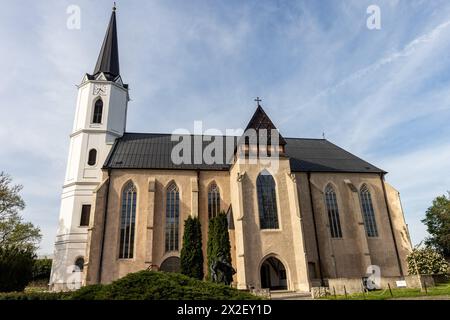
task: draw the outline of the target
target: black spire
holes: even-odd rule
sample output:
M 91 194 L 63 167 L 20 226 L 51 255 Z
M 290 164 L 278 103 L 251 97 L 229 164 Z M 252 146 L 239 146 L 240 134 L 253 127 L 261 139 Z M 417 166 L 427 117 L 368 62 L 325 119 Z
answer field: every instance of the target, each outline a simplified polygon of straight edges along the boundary
M 116 6 L 114 5 L 112 13 L 108 27 L 102 46 L 97 62 L 95 67 L 94 74 L 95 75 L 101 72 L 105 73 L 109 78 L 114 78 L 120 75 L 119 64 L 118 42 L 117 38 L 116 15 Z

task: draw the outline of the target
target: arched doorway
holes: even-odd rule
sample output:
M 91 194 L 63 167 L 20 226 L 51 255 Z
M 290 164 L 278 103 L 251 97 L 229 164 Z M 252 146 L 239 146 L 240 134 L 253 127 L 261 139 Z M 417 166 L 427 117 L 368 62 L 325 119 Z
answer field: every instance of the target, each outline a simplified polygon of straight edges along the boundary
M 274 257 L 269 257 L 262 263 L 260 272 L 261 278 L 261 288 L 267 288 L 273 290 L 287 290 L 287 273 L 285 268 L 282 262 L 278 259 Z
M 163 262 L 160 266 L 159 270 L 161 271 L 168 272 L 180 272 L 180 258 L 176 257 L 170 257 L 163 261 Z

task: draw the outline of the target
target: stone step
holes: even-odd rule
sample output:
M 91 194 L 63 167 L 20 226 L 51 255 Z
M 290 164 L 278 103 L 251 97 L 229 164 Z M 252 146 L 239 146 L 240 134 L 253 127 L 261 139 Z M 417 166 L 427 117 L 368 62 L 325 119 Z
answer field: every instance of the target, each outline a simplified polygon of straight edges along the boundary
M 312 299 L 311 296 L 310 292 L 299 292 L 283 290 L 281 291 L 271 291 L 270 296 L 272 300 L 299 300 Z

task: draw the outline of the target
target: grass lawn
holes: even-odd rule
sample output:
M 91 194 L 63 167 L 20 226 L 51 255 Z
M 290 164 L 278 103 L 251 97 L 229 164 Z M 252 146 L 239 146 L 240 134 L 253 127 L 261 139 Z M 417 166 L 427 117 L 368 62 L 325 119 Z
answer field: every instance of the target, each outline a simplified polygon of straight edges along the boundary
M 369 292 L 364 294 L 360 293 L 356 294 L 350 294 L 345 297 L 345 295 L 337 295 L 336 297 L 332 295 L 325 297 L 320 299 L 335 300 L 375 300 L 385 300 L 399 298 L 409 298 L 425 296 L 450 296 L 450 283 L 446 283 L 444 284 L 440 284 L 436 286 L 431 288 L 427 288 L 427 293 L 423 292 L 419 289 L 392 289 L 392 296 L 388 289 Z

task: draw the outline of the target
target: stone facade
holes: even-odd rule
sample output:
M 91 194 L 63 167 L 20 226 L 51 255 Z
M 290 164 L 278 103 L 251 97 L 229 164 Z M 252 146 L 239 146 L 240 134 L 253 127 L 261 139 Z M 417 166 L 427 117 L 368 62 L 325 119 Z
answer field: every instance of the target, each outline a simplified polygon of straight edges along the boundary
M 237 271 L 233 284 L 240 289 L 261 289 L 261 264 L 269 257 L 274 257 L 282 263 L 286 272 L 287 289 L 294 291 L 307 291 L 322 278 L 327 279 L 341 278 L 360 279 L 366 275 L 367 266 L 379 265 L 382 277 L 401 277 L 407 270 L 405 260 L 411 246 L 397 191 L 385 182 L 379 174 L 337 173 L 291 173 L 288 159 L 280 157 L 278 170 L 271 173 L 276 183 L 276 196 L 280 228 L 275 230 L 260 230 L 256 181 L 258 174 L 268 166 L 260 163 L 250 164 L 238 161 L 227 171 L 151 170 L 113 170 L 104 172 L 104 181 L 96 191 L 94 213 L 89 230 L 87 258 L 84 284 L 108 283 L 129 273 L 149 268 L 158 269 L 165 259 L 174 256 L 179 257 L 183 233 L 183 222 L 189 215 L 198 216 L 202 224 L 203 246 L 206 273 L 206 248 L 208 224 L 208 188 L 213 181 L 220 189 L 221 209 L 225 210 L 231 205 L 233 209 L 233 228 L 230 232 L 232 251 L 232 262 Z M 137 193 L 135 256 L 131 259 L 119 259 L 120 204 L 122 189 L 130 180 L 136 185 Z M 180 201 L 180 250 L 168 253 L 164 250 L 165 190 L 172 181 L 179 187 Z M 349 186 L 349 182 L 358 189 L 364 183 L 369 187 L 372 197 L 379 237 L 371 238 L 366 236 L 359 196 Z M 343 237 L 339 239 L 331 239 L 323 189 L 330 183 L 335 187 L 340 214 Z

